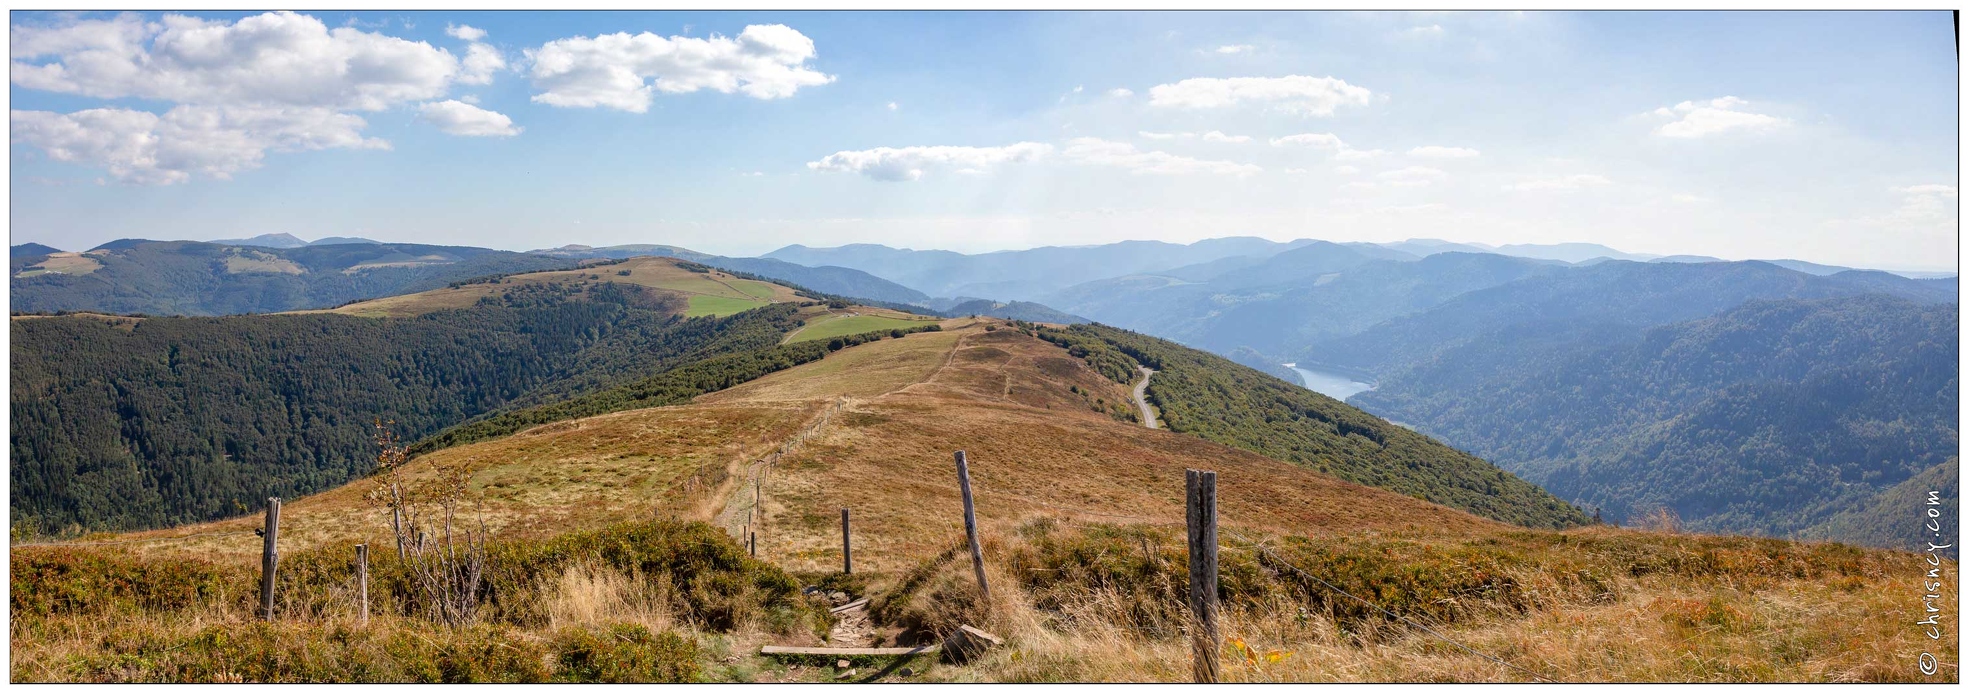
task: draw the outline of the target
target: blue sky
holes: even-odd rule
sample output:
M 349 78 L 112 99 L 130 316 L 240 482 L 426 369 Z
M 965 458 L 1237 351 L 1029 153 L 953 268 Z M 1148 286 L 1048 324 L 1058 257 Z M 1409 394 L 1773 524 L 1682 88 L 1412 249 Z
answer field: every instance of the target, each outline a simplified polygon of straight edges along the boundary
M 754 255 L 792 242 L 818 246 L 858 242 L 973 251 L 1149 238 L 1181 242 L 1226 235 L 1380 241 L 1425 237 L 1492 243 L 1595 241 L 1631 251 L 1814 261 L 1889 268 L 1953 268 L 1956 253 L 1957 73 L 1949 13 L 560 13 L 476 12 L 135 15 L 12 13 L 12 238 L 76 250 L 121 237 L 211 239 L 279 232 L 524 249 L 570 244 L 668 243 L 721 254 Z

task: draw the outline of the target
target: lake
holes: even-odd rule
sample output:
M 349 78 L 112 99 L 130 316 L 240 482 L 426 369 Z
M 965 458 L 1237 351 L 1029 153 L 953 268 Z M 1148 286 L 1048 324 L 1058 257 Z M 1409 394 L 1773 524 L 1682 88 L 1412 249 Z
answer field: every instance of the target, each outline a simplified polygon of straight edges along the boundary
M 1301 367 L 1294 364 L 1285 364 L 1298 374 L 1307 388 L 1336 399 L 1345 401 L 1349 396 L 1375 388 L 1373 384 L 1359 381 L 1347 375 Z

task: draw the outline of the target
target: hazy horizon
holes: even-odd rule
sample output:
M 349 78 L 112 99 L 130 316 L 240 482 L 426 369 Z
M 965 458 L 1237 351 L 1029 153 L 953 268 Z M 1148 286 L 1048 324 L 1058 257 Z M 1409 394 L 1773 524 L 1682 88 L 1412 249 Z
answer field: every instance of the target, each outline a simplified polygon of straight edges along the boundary
M 1956 60 L 1949 12 L 1416 13 L 1400 12 L 433 12 L 12 13 L 12 240 L 78 250 L 120 238 L 207 240 L 282 233 L 525 250 L 566 245 L 668 244 L 726 256 L 755 256 L 794 243 L 818 248 L 860 243 L 971 253 L 1145 240 L 1185 243 L 1228 236 L 1382 243 L 1423 237 L 1484 244 L 1598 243 L 1631 253 L 1798 260 L 1856 268 L 1956 270 Z

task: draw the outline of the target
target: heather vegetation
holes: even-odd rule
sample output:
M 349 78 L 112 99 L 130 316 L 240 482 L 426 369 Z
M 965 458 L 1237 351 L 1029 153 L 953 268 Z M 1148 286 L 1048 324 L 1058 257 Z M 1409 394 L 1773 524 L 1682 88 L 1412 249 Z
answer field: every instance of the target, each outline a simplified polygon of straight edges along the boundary
M 1148 384 L 1147 395 L 1170 429 L 1316 469 L 1353 482 L 1387 489 L 1506 522 L 1535 527 L 1568 527 L 1589 522 L 1586 514 L 1541 489 L 1483 461 L 1327 397 L 1216 356 L 1143 335 L 1100 325 L 1079 325 L 1065 329 L 1033 328 L 1038 336 L 1059 345 L 1117 383 L 1133 383 L 1137 363 L 1158 371 Z

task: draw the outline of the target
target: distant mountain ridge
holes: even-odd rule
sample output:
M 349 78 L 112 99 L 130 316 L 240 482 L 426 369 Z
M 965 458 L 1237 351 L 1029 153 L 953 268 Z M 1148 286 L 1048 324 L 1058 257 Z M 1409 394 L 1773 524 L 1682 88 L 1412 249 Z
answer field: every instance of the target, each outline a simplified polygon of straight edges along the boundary
M 270 233 L 242 239 L 221 239 L 208 241 L 213 244 L 239 246 L 255 246 L 275 248 L 297 248 L 316 245 L 331 245 L 356 243 L 377 244 L 381 242 L 358 237 L 326 237 L 310 242 L 286 233 Z
M 743 272 L 783 281 L 825 293 L 900 304 L 926 305 L 931 297 L 921 292 L 862 271 L 844 267 L 828 266 L 813 267 L 767 258 L 737 258 L 713 255 L 675 246 L 654 244 L 633 244 L 603 247 L 571 245 L 556 248 L 527 251 L 531 254 L 569 258 L 606 258 L 615 259 L 649 255 L 674 257 L 708 265 L 729 271 Z
M 575 261 L 479 248 L 412 244 L 331 244 L 286 248 L 223 245 L 191 241 L 153 241 L 125 238 L 79 254 L 59 254 L 31 265 L 18 258 L 10 265 L 11 311 L 16 312 L 84 311 L 162 315 L 222 315 L 326 308 L 356 300 L 434 289 L 459 280 L 498 274 L 569 268 Z

